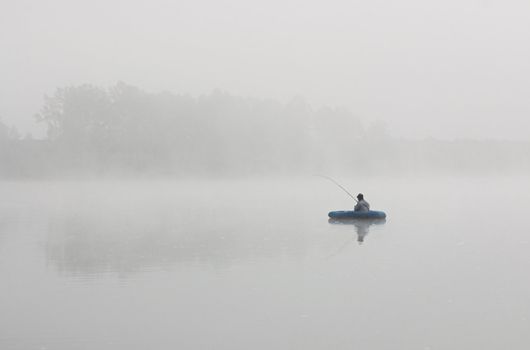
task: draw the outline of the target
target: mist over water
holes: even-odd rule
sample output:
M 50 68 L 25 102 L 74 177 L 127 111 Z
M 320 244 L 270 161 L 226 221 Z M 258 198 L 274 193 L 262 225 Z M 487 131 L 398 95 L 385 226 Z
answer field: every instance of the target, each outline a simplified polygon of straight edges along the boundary
M 420 180 L 381 178 L 374 180 L 359 178 L 344 179 L 343 183 L 363 189 L 373 209 L 383 209 L 389 214 L 385 223 L 364 226 L 328 223 L 327 210 L 351 208 L 351 200 L 325 180 L 312 178 L 293 178 L 280 180 L 210 181 L 3 183 L 0 188 L 2 201 L 0 236 L 1 315 L 2 349 L 50 348 L 57 349 L 86 349 L 205 348 L 236 349 L 358 347 L 369 349 L 404 348 L 472 348 L 497 349 L 502 346 L 524 348 L 530 341 L 527 335 L 530 285 L 525 277 L 529 265 L 524 203 L 530 199 L 525 179 L 513 178 L 443 178 Z M 510 207 L 509 211 L 498 210 L 501 203 Z

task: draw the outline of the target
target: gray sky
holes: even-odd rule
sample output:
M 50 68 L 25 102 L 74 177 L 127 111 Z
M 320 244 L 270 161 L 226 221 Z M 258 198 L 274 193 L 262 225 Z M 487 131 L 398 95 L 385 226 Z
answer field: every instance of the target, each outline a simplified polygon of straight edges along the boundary
M 390 135 L 410 137 L 530 139 L 530 1 L 460 0 L 432 1 L 419 0 L 321 1 L 284 0 L 280 1 L 218 0 L 171 1 L 103 0 L 80 1 L 70 0 L 3 0 L 0 4 L 0 115 L 5 122 L 15 124 L 23 130 L 35 130 L 32 117 L 42 104 L 44 94 L 52 94 L 56 87 L 86 83 L 107 86 L 121 80 L 152 92 L 164 90 L 199 95 L 219 88 L 236 95 L 274 98 L 284 101 L 301 94 L 315 107 L 325 104 L 348 107 L 366 123 L 376 119 L 386 121 Z

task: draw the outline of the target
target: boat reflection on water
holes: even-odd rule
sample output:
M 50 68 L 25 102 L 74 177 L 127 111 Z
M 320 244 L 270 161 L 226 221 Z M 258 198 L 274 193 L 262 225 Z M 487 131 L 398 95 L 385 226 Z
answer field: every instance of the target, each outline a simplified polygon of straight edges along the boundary
M 386 223 L 386 218 L 380 219 L 343 219 L 329 218 L 328 221 L 330 224 L 347 225 L 354 225 L 357 235 L 357 241 L 360 245 L 364 242 L 364 238 L 369 234 L 370 226 L 375 225 L 381 225 Z

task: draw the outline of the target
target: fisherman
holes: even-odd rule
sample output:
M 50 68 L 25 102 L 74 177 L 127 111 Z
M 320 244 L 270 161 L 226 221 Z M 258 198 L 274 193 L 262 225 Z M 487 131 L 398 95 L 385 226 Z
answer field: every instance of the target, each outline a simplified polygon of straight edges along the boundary
M 354 208 L 354 212 L 355 211 L 365 212 L 370 210 L 370 206 L 368 202 L 364 200 L 364 197 L 362 193 L 359 193 L 357 196 L 358 201 Z

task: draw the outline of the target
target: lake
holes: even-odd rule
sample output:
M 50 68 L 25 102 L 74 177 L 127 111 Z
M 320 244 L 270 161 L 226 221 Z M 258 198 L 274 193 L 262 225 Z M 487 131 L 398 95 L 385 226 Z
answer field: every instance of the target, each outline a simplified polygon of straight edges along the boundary
M 360 349 L 528 349 L 530 345 L 530 243 L 528 217 L 530 190 L 527 177 L 360 178 L 337 178 L 341 184 L 355 192 L 362 191 L 373 209 L 388 212 L 386 223 L 328 223 L 327 211 L 353 208 L 352 200 L 332 183 L 320 178 L 299 178 L 197 181 L 136 181 L 0 182 L 0 349 Z

